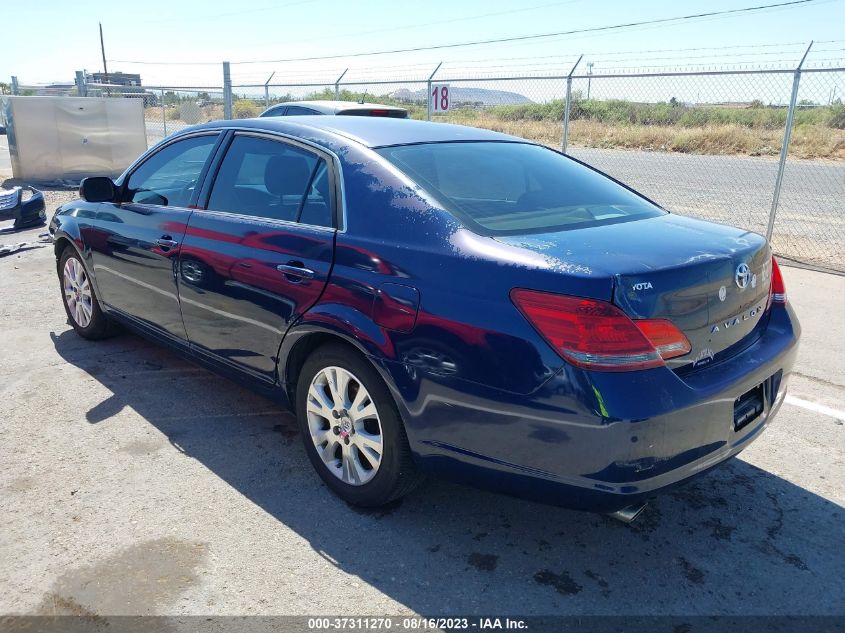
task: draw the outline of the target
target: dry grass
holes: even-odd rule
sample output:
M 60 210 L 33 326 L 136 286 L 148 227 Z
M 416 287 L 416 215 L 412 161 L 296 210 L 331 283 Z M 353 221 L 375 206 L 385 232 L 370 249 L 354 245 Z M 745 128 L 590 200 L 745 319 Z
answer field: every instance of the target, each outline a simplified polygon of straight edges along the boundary
M 782 141 L 782 130 L 758 129 L 733 124 L 711 125 L 692 127 L 610 123 L 586 119 L 576 119 L 570 123 L 570 144 L 581 147 L 639 150 L 711 155 L 778 156 Z M 523 120 L 507 121 L 486 112 L 458 111 L 435 120 L 471 125 L 522 137 L 554 147 L 560 145 L 562 132 L 561 123 L 548 120 Z M 790 158 L 845 160 L 845 130 L 831 128 L 820 124 L 805 124 L 794 127 L 790 147 Z M 223 119 L 223 109 L 220 104 L 202 107 L 200 121 Z M 145 108 L 145 118 L 149 121 L 161 122 L 162 107 Z M 168 119 L 178 118 L 178 109 L 166 109 Z M 244 110 L 236 113 L 236 119 L 258 113 Z
M 570 143 L 576 146 L 600 148 L 674 152 L 696 154 L 725 155 L 775 156 L 779 153 L 782 140 L 782 130 L 753 129 L 731 124 L 694 127 L 643 125 L 625 125 L 588 120 L 573 120 L 570 125 Z M 845 160 L 845 130 L 834 129 L 821 125 L 799 125 L 794 128 L 790 148 L 790 156 L 809 159 L 818 158 Z M 561 124 L 553 121 L 505 121 L 484 113 L 472 116 L 454 115 L 445 118 L 452 122 L 476 126 L 518 136 L 552 146 L 560 145 L 562 131 Z

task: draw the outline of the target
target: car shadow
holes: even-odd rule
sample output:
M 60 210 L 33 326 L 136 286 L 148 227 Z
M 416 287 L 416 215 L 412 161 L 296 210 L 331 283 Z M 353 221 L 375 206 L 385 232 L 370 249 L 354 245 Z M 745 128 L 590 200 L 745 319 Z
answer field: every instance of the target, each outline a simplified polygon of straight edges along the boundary
M 85 413 L 89 423 L 100 425 L 128 406 L 167 437 L 173 447 L 194 460 L 307 541 L 327 561 L 416 613 L 510 614 L 842 614 L 845 610 L 841 588 L 845 567 L 842 507 L 738 458 L 685 487 L 656 499 L 630 527 L 604 516 L 565 510 L 431 480 L 400 502 L 380 510 L 366 511 L 348 506 L 332 495 L 312 470 L 303 449 L 294 418 L 273 403 L 131 334 L 95 343 L 82 340 L 71 330 L 51 335 L 59 356 L 101 382 L 111 395 Z

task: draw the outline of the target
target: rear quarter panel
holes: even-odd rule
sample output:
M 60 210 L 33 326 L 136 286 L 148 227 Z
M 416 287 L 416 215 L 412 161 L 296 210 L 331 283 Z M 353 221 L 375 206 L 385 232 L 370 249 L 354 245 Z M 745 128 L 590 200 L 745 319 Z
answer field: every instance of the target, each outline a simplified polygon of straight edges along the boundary
M 348 146 L 334 150 L 342 157 L 346 207 L 344 230 L 337 234 L 334 268 L 322 298 L 287 335 L 280 356 L 283 360 L 300 335 L 307 331 L 331 331 L 343 336 L 372 358 L 381 370 L 401 407 L 412 443 L 433 438 L 433 426 L 449 424 L 459 436 L 462 422 L 450 415 L 453 400 L 478 395 L 480 400 L 498 402 L 505 408 L 525 401 L 525 395 L 535 392 L 563 366 L 563 362 L 512 304 L 508 295 L 513 287 L 551 287 L 564 293 L 610 299 L 613 281 L 577 264 L 476 236 L 463 228 L 422 191 L 369 150 Z M 418 290 L 419 301 L 414 328 L 409 333 L 377 326 L 372 315 L 377 293 L 387 282 Z M 574 385 L 567 397 L 578 408 L 580 386 Z M 479 423 L 484 417 L 483 406 L 475 413 Z M 283 368 L 279 375 L 291 380 Z

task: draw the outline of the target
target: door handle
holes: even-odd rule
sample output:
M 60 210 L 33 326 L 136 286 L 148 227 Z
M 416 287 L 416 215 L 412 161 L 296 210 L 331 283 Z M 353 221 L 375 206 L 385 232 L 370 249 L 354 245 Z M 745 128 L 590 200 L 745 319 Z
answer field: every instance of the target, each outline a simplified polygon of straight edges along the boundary
M 305 266 L 302 262 L 293 261 L 286 264 L 276 266 L 277 270 L 289 278 L 296 278 L 291 280 L 296 281 L 303 279 L 312 279 L 315 275 L 315 271 L 307 268 Z
M 156 240 L 156 244 L 164 248 L 176 248 L 179 244 L 178 242 L 172 239 L 167 235 L 166 235 Z

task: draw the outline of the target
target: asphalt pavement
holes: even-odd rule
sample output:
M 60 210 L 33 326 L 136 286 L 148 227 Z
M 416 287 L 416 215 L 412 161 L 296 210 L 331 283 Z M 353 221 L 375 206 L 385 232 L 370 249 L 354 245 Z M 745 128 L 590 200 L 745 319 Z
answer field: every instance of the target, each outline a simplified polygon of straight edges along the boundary
M 8 146 L 8 138 L 3 134 L 0 138 L 0 180 L 11 177 L 12 174 L 11 159 Z

